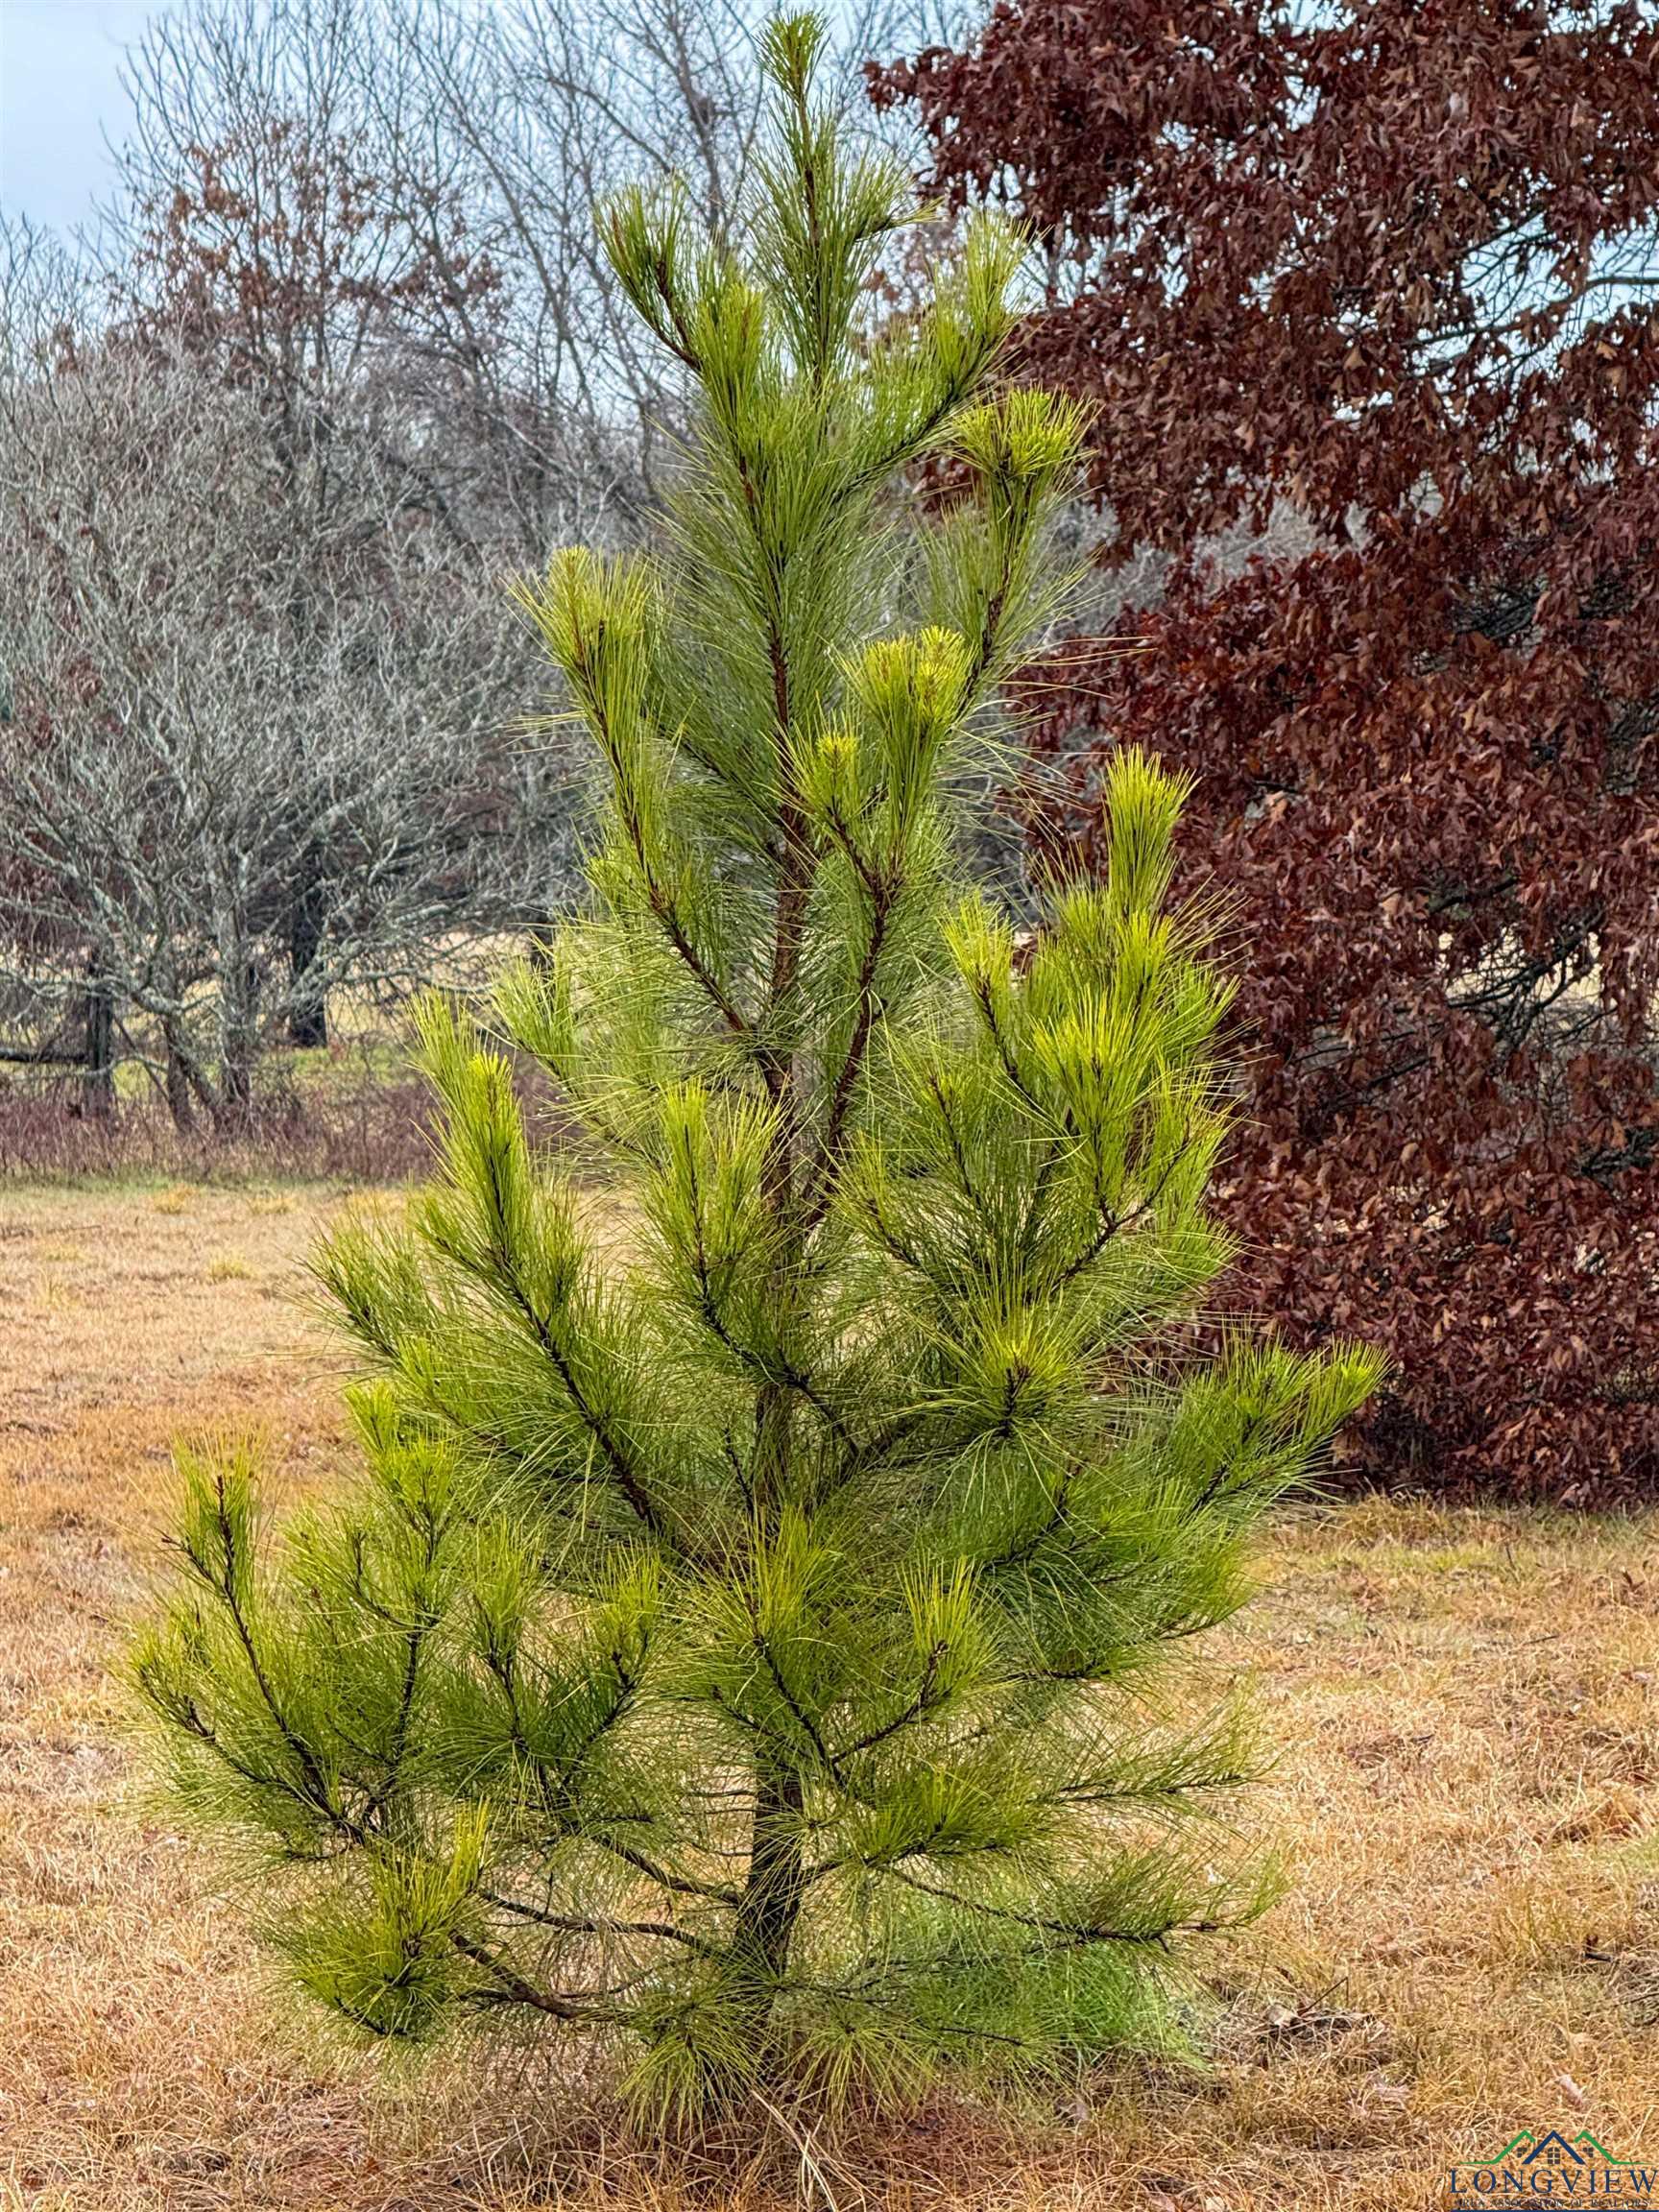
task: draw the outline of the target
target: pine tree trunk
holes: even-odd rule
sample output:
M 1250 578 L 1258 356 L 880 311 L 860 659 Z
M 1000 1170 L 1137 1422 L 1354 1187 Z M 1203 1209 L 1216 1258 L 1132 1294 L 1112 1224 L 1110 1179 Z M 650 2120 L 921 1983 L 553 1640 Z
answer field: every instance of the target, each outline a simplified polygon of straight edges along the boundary
M 787 1032 L 798 980 L 810 876 L 809 844 L 800 800 L 789 780 L 790 686 L 781 637 L 775 629 L 771 648 L 780 766 L 784 776 L 778 824 L 785 859 L 776 905 L 769 1012 L 785 1026 L 782 1041 L 762 1050 L 759 1070 L 779 1118 L 761 1174 L 766 1206 L 778 1233 L 772 1278 L 780 1314 L 785 1314 L 800 1299 L 803 1245 L 798 1185 L 798 1073 L 795 1049 Z M 748 1872 L 736 1917 L 733 1946 L 742 1970 L 752 1980 L 752 2025 L 763 2067 L 768 2063 L 772 2017 L 804 1898 L 804 1858 L 800 1825 L 804 1794 L 801 1769 L 762 1750 L 757 1760 L 757 1791 Z M 755 1506 L 761 1542 L 769 1541 L 791 1489 L 794 1406 L 788 1390 L 770 1384 L 757 1395 Z
M 805 1863 L 799 1824 L 805 1796 L 799 1769 L 763 1756 L 759 1760 L 748 1874 L 737 1911 L 733 1949 L 745 1975 L 754 1983 L 751 2003 L 756 2039 L 765 2048 L 777 1993 L 787 1967 L 791 1944 L 803 1902 Z

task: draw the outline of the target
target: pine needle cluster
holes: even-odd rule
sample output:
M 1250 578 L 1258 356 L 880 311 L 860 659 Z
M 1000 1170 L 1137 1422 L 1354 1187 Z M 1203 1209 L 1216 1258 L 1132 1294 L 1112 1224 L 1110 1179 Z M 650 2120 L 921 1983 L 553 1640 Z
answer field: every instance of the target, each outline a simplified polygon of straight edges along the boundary
M 775 131 L 740 248 L 705 239 L 676 194 L 627 195 L 605 214 L 604 245 L 635 306 L 700 395 L 697 440 L 653 558 L 562 554 L 524 599 L 598 753 L 601 788 L 590 909 L 500 988 L 501 1030 L 544 1067 L 610 1169 L 626 1233 L 616 1258 L 571 1160 L 528 1133 L 508 1056 L 445 1005 L 424 1009 L 421 1051 L 442 1111 L 438 1169 L 405 1223 L 342 1229 L 319 1264 L 365 1369 L 351 1399 L 366 1472 L 339 1502 L 268 1532 L 247 1454 L 188 1456 L 178 1582 L 135 1660 L 183 1802 L 257 1847 L 274 1873 L 272 1933 L 301 1985 L 373 2036 L 422 2040 L 466 2015 L 552 2023 L 612 2048 L 640 2112 L 684 2121 L 779 2082 L 824 2102 L 902 2103 L 948 2070 L 1024 2073 L 1166 2031 L 1161 1995 L 1184 1936 L 1248 1914 L 1256 1887 L 1215 1871 L 1214 1835 L 1186 1821 L 1244 1771 L 1236 1716 L 1169 1721 L 1161 1662 L 1241 1600 L 1248 1532 L 1374 1382 L 1367 1354 L 1298 1359 L 1262 1341 L 1195 1360 L 1181 1336 L 1231 1256 L 1204 1203 L 1229 1115 L 1214 1053 L 1229 993 L 1170 885 L 1181 785 L 1135 753 L 1117 758 L 1104 790 L 1109 863 L 1097 880 L 1052 880 L 1029 938 L 965 879 L 955 801 L 1007 677 L 1056 609 L 1048 538 L 1077 464 L 1080 421 L 1063 398 L 992 384 L 1012 318 L 1021 242 L 991 220 L 972 224 L 923 313 L 877 318 L 871 280 L 910 203 L 890 162 L 854 150 L 812 86 L 821 28 L 800 17 L 768 34 Z M 954 488 L 916 528 L 894 486 L 926 460 Z

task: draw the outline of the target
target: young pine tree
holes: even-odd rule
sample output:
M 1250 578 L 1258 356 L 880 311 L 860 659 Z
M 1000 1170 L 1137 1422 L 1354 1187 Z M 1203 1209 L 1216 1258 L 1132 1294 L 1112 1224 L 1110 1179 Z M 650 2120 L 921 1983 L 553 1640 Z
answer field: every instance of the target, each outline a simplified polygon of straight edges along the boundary
M 245 1455 L 189 1458 L 178 1592 L 136 1662 L 186 1805 L 257 1846 L 276 1875 L 271 1931 L 302 1986 L 375 2035 L 424 2038 L 457 2014 L 537 2017 L 617 2045 L 642 2109 L 685 2118 L 771 2079 L 821 2097 L 904 2098 L 950 2066 L 1028 2067 L 1157 2031 L 1157 1981 L 1173 1938 L 1250 1910 L 1250 1887 L 1215 1879 L 1171 1819 L 1240 1771 L 1234 1723 L 1160 1725 L 1155 1663 L 1238 1604 L 1249 1527 L 1366 1394 L 1376 1367 L 1362 1352 L 1309 1360 L 1243 1342 L 1207 1364 L 1180 1358 L 1180 1331 L 1230 1256 L 1203 1203 L 1227 1115 L 1210 1054 L 1228 994 L 1168 894 L 1179 786 L 1139 756 L 1113 767 L 1105 879 L 1053 883 L 1030 954 L 956 864 L 951 796 L 1000 680 L 1053 612 L 1044 537 L 1072 475 L 1079 423 L 1067 403 L 1029 390 L 984 397 L 1008 325 L 1019 242 L 979 222 L 920 316 L 874 328 L 869 277 L 906 207 L 890 163 L 851 152 L 810 88 L 820 29 L 804 17 L 768 35 L 776 123 L 741 253 L 697 237 L 685 200 L 628 194 L 604 218 L 605 248 L 638 312 L 701 395 L 696 439 L 658 557 L 614 563 L 571 550 L 526 597 L 603 766 L 591 912 L 500 991 L 505 1030 L 549 1071 L 628 1196 L 601 1237 L 566 1166 L 529 1140 L 505 1059 L 436 1004 L 421 1030 L 443 1118 L 440 1167 L 404 1231 L 364 1223 L 331 1240 L 321 1269 L 369 1371 L 351 1397 L 367 1472 L 350 1495 L 268 1540 Z M 898 530 L 902 472 L 936 456 L 961 490 L 918 536 Z

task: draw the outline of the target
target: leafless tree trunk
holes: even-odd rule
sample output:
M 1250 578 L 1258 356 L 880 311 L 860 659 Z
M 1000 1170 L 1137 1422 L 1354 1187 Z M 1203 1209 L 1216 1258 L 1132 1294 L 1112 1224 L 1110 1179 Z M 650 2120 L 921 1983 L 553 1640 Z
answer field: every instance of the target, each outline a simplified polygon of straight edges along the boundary
M 397 994 L 425 979 L 445 940 L 513 925 L 540 896 L 560 827 L 542 779 L 510 737 L 518 693 L 517 633 L 499 581 L 476 563 L 445 566 L 418 533 L 388 533 L 383 489 L 366 477 L 328 505 L 288 500 L 256 405 L 180 356 L 106 340 L 0 393 L 0 643 L 14 701 L 0 735 L 0 976 L 34 1006 L 46 1032 L 82 1018 L 91 962 L 116 1020 L 157 1040 L 157 1074 L 180 1117 L 188 1097 L 221 1119 L 247 1114 L 259 1049 L 343 986 Z M 315 612 L 300 651 L 289 613 L 301 587 Z M 319 864 L 297 897 L 295 853 L 310 848 Z M 295 909 L 308 928 L 295 976 Z
M 95 961 L 90 962 L 84 997 L 85 1079 L 83 1094 L 88 1111 L 101 1117 L 112 1112 L 115 1100 L 114 1069 L 115 993 L 113 985 Z

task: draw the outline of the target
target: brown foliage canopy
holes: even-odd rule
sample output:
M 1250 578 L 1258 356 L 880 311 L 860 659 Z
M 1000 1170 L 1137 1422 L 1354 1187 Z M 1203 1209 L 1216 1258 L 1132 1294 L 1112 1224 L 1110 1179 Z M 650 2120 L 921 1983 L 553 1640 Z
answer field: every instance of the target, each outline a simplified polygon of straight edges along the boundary
M 1000 0 L 974 44 L 875 74 L 877 100 L 913 102 L 950 197 L 1005 199 L 1034 226 L 1046 253 L 1047 298 L 1023 333 L 1024 364 L 1097 402 L 1091 488 L 1108 515 L 1107 558 L 1152 546 L 1170 562 L 1160 605 L 1120 620 L 1141 650 L 1067 655 L 1046 731 L 1061 790 L 1036 833 L 1089 844 L 1101 751 L 1145 741 L 1200 778 L 1187 836 L 1239 916 L 1243 1022 L 1254 1094 L 1230 1194 L 1253 1292 L 1312 1340 L 1345 1330 L 1385 1342 L 1399 1370 L 1358 1445 L 1381 1474 L 1605 1499 L 1659 1483 L 1659 1121 L 1653 1013 L 1659 947 L 1659 17 L 1650 6 L 1540 0 L 1342 0 L 1318 8 L 1152 0 Z

